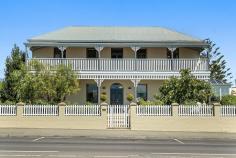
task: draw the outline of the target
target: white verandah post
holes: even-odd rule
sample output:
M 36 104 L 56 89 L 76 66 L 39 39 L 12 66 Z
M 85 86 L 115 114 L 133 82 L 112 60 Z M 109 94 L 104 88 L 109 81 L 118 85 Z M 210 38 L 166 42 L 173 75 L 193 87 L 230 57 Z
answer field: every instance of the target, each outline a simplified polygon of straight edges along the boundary
M 98 53 L 98 70 L 100 70 L 100 68 L 101 62 L 100 64 L 101 51 L 105 48 L 101 46 L 96 46 L 94 47 L 95 49 Z
M 170 47 L 167 49 L 171 51 L 171 69 L 173 72 L 173 61 L 174 55 L 173 57 L 174 53 L 174 51 L 177 49 L 174 47 Z
M 96 84 L 97 82 L 98 92 L 98 105 L 100 105 L 101 101 L 100 103 L 100 99 L 101 93 L 100 95 L 101 89 L 101 85 L 104 80 L 100 79 L 95 79 Z
M 135 102 L 137 102 L 137 87 L 140 81 L 140 80 L 135 79 L 130 81 L 132 81 L 133 82 L 134 86 L 134 94 Z
M 130 47 L 133 51 L 135 54 L 135 70 L 137 70 L 137 51 L 142 47 L 133 46 L 135 47 Z

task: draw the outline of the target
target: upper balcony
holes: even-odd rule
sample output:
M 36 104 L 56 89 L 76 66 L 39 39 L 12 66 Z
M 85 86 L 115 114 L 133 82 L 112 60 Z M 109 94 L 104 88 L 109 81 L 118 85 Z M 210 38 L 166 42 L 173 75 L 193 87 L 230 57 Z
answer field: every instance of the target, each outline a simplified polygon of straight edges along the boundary
M 30 66 L 29 61 L 36 60 L 45 65 L 48 70 L 54 70 L 57 65 L 63 64 L 69 66 L 71 66 L 73 70 L 82 75 L 85 74 L 107 74 L 105 73 L 114 74 L 132 74 L 136 73 L 141 74 L 146 74 L 150 73 L 154 74 L 167 73 L 172 74 L 178 73 L 182 69 L 190 69 L 194 73 L 201 73 L 208 72 L 209 69 L 208 64 L 208 60 L 204 58 L 190 59 L 142 59 L 126 58 L 120 59 L 100 58 L 96 59 L 80 58 L 63 58 L 65 59 L 59 58 L 35 58 L 31 59 L 27 59 L 26 63 Z M 32 67 L 29 67 L 29 70 L 33 70 Z
M 209 45 L 202 40 L 177 32 L 163 28 L 157 27 L 69 27 L 57 31 L 34 37 L 28 40 L 26 45 L 32 52 L 33 59 L 27 59 L 27 64 L 34 59 L 45 65 L 48 70 L 54 70 L 57 65 L 63 64 L 71 67 L 78 75 L 78 79 L 92 79 L 96 80 L 111 79 L 122 79 L 141 80 L 146 79 L 161 80 L 170 78 L 172 76 L 180 76 L 179 70 L 184 69 L 190 69 L 193 75 L 200 79 L 209 79 L 210 73 L 208 65 L 208 59 L 200 58 L 200 52 Z M 94 53 L 95 55 L 90 55 Z

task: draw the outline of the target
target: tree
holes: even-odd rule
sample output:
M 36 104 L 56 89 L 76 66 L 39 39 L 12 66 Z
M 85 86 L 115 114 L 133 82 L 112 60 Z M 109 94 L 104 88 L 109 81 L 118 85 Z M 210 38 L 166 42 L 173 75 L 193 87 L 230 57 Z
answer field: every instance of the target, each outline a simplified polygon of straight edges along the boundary
M 220 50 L 220 47 L 217 47 L 215 43 L 209 39 L 206 39 L 205 42 L 209 44 L 209 47 L 203 51 L 202 55 L 203 57 L 207 57 L 208 55 L 209 61 L 209 67 L 211 72 L 210 77 L 211 79 L 218 80 L 223 82 L 227 82 L 227 80 L 232 78 L 232 73 L 230 72 L 230 68 L 227 68 L 226 65 L 227 62 L 225 61 L 224 56 L 219 50 Z
M 164 81 L 164 84 L 159 88 L 160 92 L 160 96 L 156 97 L 165 103 L 166 104 L 170 104 L 175 102 L 181 104 L 185 104 L 183 103 L 191 101 L 196 102 L 207 102 L 209 97 L 211 96 L 211 87 L 210 83 L 205 81 L 196 79 L 193 75 L 192 77 L 190 70 L 186 69 L 180 71 L 181 75 L 181 77 L 180 78 L 172 77 L 171 79 Z
M 55 77 L 56 96 L 56 101 L 63 102 L 61 101 L 65 101 L 67 96 L 76 92 L 79 91 L 79 83 L 76 77 L 76 75 L 72 69 L 71 66 L 59 65 L 56 70 Z
M 73 94 L 79 90 L 79 83 L 74 72 L 71 68 L 72 67 L 68 66 L 60 65 L 56 67 L 55 72 L 50 72 L 50 70 L 46 69 L 45 65 L 42 64 L 36 61 L 32 61 L 32 62 L 28 64 L 34 71 L 33 73 L 28 71 L 26 71 L 24 76 L 18 83 L 15 90 L 17 93 L 18 100 L 20 100 L 27 103 L 36 104 L 46 103 L 55 104 L 59 102 L 65 101 L 67 95 Z M 27 67 L 25 67 L 22 71 L 27 69 Z
M 2 89 L 0 93 L 1 93 L 1 101 L 5 102 L 6 100 L 16 102 L 17 100 L 17 92 L 14 91 L 14 90 L 16 86 L 19 81 L 19 77 L 24 74 L 19 74 L 24 65 L 26 53 L 20 50 L 20 48 L 16 45 L 15 44 L 11 52 L 11 55 L 7 57 L 5 65 L 5 77 L 2 83 Z

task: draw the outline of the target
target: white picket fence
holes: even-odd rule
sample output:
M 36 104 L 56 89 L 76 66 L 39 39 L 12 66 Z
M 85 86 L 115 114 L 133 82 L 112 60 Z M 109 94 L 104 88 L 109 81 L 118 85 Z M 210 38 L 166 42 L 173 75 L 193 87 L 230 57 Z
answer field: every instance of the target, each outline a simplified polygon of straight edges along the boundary
M 139 116 L 171 116 L 172 114 L 172 109 L 171 105 L 137 105 L 136 108 L 136 115 Z
M 221 116 L 236 116 L 236 105 L 221 105 L 220 110 Z
M 59 112 L 59 106 L 57 105 L 24 105 L 23 110 L 23 116 L 58 116 Z
M 179 105 L 178 110 L 178 115 L 181 116 L 213 116 L 213 106 L 211 105 Z
M 15 116 L 17 112 L 17 106 L 15 105 L 0 105 L 0 116 Z
M 130 128 L 130 118 L 129 109 L 129 105 L 108 105 L 108 128 Z
M 100 116 L 101 114 L 101 106 L 99 105 L 66 105 L 65 108 L 65 115 L 68 116 Z

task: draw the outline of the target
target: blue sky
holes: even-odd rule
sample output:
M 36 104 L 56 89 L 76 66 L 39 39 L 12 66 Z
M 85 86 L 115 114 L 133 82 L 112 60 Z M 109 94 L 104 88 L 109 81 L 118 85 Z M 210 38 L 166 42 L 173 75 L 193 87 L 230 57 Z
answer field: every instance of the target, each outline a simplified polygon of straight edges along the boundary
M 23 44 L 27 39 L 33 36 L 60 28 L 73 25 L 119 26 L 161 26 L 169 28 L 192 35 L 201 39 L 210 38 L 215 41 L 224 55 L 229 67 L 231 67 L 235 79 L 236 76 L 236 5 L 236 0 L 150 0 L 39 0 L 2 0 L 0 3 L 1 8 L 0 11 L 0 51 L 1 55 L 0 62 L 0 78 L 3 78 L 4 74 L 4 66 L 5 58 L 9 55 L 14 42 L 24 50 Z

